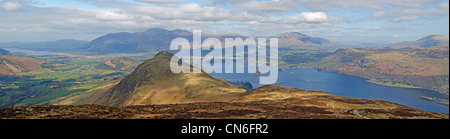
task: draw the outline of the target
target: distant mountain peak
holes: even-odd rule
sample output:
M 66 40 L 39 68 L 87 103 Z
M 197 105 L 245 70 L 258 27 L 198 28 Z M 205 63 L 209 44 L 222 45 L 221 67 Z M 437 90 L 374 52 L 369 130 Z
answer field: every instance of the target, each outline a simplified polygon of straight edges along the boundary
M 303 33 L 297 32 L 296 32 L 290 32 L 290 34 L 292 34 L 304 36 L 309 36 L 304 34 Z
M 175 55 L 166 51 L 162 51 L 158 53 L 155 55 L 155 58 L 162 58 L 170 60 L 170 58 L 174 56 Z
M 291 49 L 318 49 L 327 48 L 325 47 L 331 48 L 336 46 L 340 46 L 343 44 L 326 39 L 317 37 L 312 37 L 299 32 L 290 32 L 288 33 L 283 33 L 273 36 L 273 38 L 278 38 L 279 42 L 280 48 L 285 47 L 287 47 Z
M 153 33 L 151 34 L 160 33 L 171 33 L 181 35 L 185 35 L 190 34 L 192 33 L 186 30 L 178 29 L 172 30 L 168 30 L 160 28 L 150 28 L 152 29 L 148 29 L 148 30 L 144 32 L 147 33 Z
M 440 35 L 429 35 L 431 36 L 427 36 L 419 40 L 415 41 L 406 42 L 394 44 L 385 48 L 402 49 L 409 49 L 424 48 L 437 46 L 442 45 L 449 45 L 449 38 L 448 36 Z
M 447 40 L 448 41 L 449 40 L 449 36 L 439 35 L 431 35 L 426 37 L 425 37 L 419 40 L 419 41 L 434 40 L 444 41 Z
M 151 28 L 146 31 L 144 32 L 166 32 L 170 31 L 165 29 L 159 28 Z
M 280 36 L 298 36 L 305 37 L 309 36 L 299 32 L 289 32 L 287 33 L 282 33 L 274 36 L 282 37 Z

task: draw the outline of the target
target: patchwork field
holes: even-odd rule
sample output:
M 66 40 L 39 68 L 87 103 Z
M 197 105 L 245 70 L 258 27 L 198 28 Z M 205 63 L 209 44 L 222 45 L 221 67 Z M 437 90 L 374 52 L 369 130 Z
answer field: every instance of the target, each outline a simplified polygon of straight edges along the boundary
M 0 106 L 24 106 L 40 104 L 57 104 L 61 98 L 69 96 L 73 94 L 89 92 L 107 84 L 112 81 L 119 79 L 131 73 L 140 61 L 128 58 L 106 56 L 98 57 L 84 56 L 80 57 L 76 56 L 40 56 L 39 58 L 47 61 L 48 62 L 43 61 L 39 69 L 31 70 L 22 72 L 18 72 L 15 76 L 6 76 L 0 77 Z M 99 68 L 106 63 L 112 61 L 121 68 L 111 67 L 107 67 Z M 83 102 L 83 98 L 78 98 L 77 100 L 72 100 L 74 104 Z M 137 56 L 145 56 L 143 55 L 134 55 Z M 86 96 L 87 98 L 91 96 Z

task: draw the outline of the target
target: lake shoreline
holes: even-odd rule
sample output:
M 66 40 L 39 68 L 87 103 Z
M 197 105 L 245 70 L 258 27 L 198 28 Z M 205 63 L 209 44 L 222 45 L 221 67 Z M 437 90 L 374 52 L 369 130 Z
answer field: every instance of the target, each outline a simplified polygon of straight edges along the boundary
M 335 72 L 323 71 L 323 70 L 311 67 L 301 67 L 296 69 L 314 69 L 319 71 L 322 72 L 334 73 L 347 75 L 350 76 L 358 77 L 366 79 L 367 82 L 376 84 L 385 86 L 401 88 L 418 89 L 422 89 L 432 91 L 434 91 L 444 94 L 446 94 L 435 90 L 419 87 L 414 86 L 410 86 L 401 84 L 396 85 L 385 83 L 380 82 L 376 81 L 373 79 L 368 78 L 360 76 L 353 75 L 339 72 Z M 430 99 L 430 97 L 424 96 L 419 96 L 423 99 L 432 102 L 444 105 L 449 106 L 449 99 L 434 99 L 436 98 Z M 283 67 L 282 65 L 283 68 L 295 69 L 297 68 L 287 67 Z
M 367 82 L 376 84 L 386 86 L 393 87 L 404 88 L 417 89 L 421 89 L 438 92 L 440 93 L 448 96 L 448 94 L 443 93 L 445 92 L 440 92 L 440 91 L 427 88 L 402 84 L 395 84 L 397 85 L 387 83 L 383 83 L 366 77 L 349 74 L 340 72 L 328 71 L 323 70 L 318 68 L 316 68 L 313 66 L 306 66 L 306 64 L 302 66 L 289 65 L 288 66 L 284 65 L 279 67 L 281 67 L 291 69 L 313 69 L 317 70 L 321 72 L 333 73 L 342 74 L 350 76 L 358 77 L 363 78 L 367 80 Z M 441 102 L 437 102 L 435 103 L 439 103 Z
M 445 113 L 449 113 L 448 106 L 437 102 L 433 102 L 430 100 L 424 100 L 422 96 L 441 99 L 449 97 L 447 97 L 437 91 L 420 88 L 409 88 L 389 86 L 373 83 L 367 79 L 362 77 L 340 73 L 323 71 L 313 68 L 308 68 L 304 67 L 300 68 L 292 68 L 280 67 L 279 78 L 278 82 L 274 85 L 286 87 L 297 88 L 307 90 L 322 91 L 330 93 L 334 95 L 346 97 L 373 100 L 381 100 L 395 103 L 418 109 L 434 112 Z M 244 81 L 252 83 L 255 88 L 260 87 L 259 80 L 260 75 L 250 74 L 239 74 L 235 75 L 231 74 L 210 74 L 216 78 L 224 78 L 231 81 Z

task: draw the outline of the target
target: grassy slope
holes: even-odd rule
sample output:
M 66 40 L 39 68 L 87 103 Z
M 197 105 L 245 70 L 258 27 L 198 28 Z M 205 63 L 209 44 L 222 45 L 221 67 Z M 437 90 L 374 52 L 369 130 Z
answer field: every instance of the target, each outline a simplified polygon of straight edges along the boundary
M 100 87 L 114 80 L 121 78 L 130 73 L 131 71 L 118 69 L 117 70 L 103 69 L 97 69 L 95 66 L 109 58 L 84 56 L 84 57 L 65 55 L 59 56 L 46 56 L 40 57 L 49 61 L 43 64 L 41 69 L 24 72 L 11 77 L 0 77 L 0 86 L 2 90 L 0 92 L 0 106 L 20 106 L 42 104 L 56 104 L 60 103 L 67 104 L 82 104 L 82 100 L 91 96 L 85 96 L 75 99 L 70 102 L 63 102 L 64 98 L 69 98 L 78 94 L 83 94 L 86 92 L 91 92 Z

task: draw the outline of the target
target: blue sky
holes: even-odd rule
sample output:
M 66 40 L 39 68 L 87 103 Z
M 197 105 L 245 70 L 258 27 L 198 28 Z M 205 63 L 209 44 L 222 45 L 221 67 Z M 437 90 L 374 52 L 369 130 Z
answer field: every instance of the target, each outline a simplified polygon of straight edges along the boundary
M 251 36 L 270 36 L 286 32 L 300 32 L 304 34 L 345 42 L 392 43 L 415 40 L 434 34 L 449 35 L 449 0 L 443 0 L 313 0 L 0 0 L 0 42 L 19 41 L 23 42 L 36 41 L 47 41 L 65 39 L 91 40 L 108 33 L 123 32 L 139 32 L 155 27 L 169 29 L 183 29 L 187 30 L 200 29 L 207 33 L 236 33 Z

